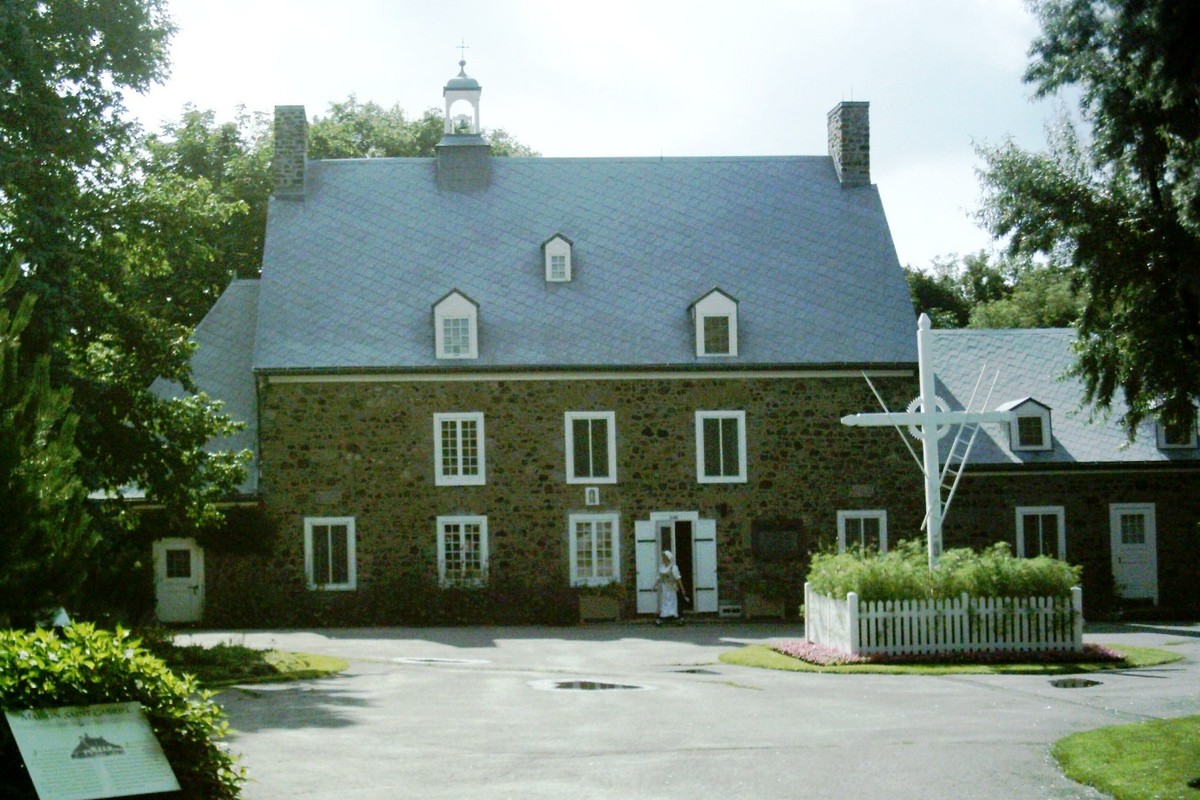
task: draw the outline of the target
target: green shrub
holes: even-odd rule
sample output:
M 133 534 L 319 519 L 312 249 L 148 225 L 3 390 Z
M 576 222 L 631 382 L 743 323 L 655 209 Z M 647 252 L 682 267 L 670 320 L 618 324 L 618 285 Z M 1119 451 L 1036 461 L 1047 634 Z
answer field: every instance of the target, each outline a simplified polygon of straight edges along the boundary
M 850 592 L 856 592 L 862 600 L 949 598 L 966 593 L 974 597 L 1015 597 L 1068 596 L 1072 587 L 1080 583 L 1082 568 L 1049 557 L 1017 558 L 1012 555 L 1006 543 L 998 543 L 979 554 L 969 549 L 952 549 L 944 552 L 935 571 L 928 568 L 926 545 L 922 539 L 901 541 L 891 552 L 882 554 L 869 550 L 854 550 L 843 553 L 818 553 L 813 556 L 807 580 L 817 593 L 843 598 Z
M 139 701 L 181 786 L 183 797 L 199 800 L 221 800 L 239 797 L 245 774 L 216 742 L 227 731 L 223 716 L 208 694 L 199 691 L 194 678 L 175 676 L 162 661 L 141 648 L 129 632 L 119 628 L 114 632 L 98 630 L 87 624 L 79 624 L 60 631 L 0 631 L 0 710 L 18 710 Z M 0 783 L 10 800 L 37 800 L 16 745 L 3 726 L 0 730 Z

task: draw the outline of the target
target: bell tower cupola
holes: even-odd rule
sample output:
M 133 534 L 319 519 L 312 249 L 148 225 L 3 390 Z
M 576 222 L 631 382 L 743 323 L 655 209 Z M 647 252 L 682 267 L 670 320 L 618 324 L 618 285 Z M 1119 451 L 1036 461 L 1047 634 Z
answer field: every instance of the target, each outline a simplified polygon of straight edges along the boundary
M 444 135 L 436 146 L 437 184 L 440 189 L 452 191 L 470 191 L 485 189 L 490 181 L 490 147 L 482 136 L 479 107 L 482 89 L 479 83 L 465 73 L 465 60 L 459 60 L 460 73 L 448 81 L 443 90 L 445 102 L 445 118 Z
M 465 60 L 459 60 L 460 71 L 458 75 L 448 81 L 443 91 L 445 102 L 445 123 L 444 134 L 449 135 L 477 135 L 481 134 L 479 111 L 480 98 L 482 89 L 479 83 L 465 73 Z M 464 113 L 462 103 L 469 105 L 470 114 Z M 454 112 L 458 105 L 458 113 Z

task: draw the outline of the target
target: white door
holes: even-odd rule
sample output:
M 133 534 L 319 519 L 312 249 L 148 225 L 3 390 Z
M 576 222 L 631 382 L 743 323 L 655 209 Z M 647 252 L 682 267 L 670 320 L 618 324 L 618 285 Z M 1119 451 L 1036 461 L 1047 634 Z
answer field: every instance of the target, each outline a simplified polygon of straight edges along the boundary
M 638 613 L 657 613 L 657 594 L 655 587 L 662 550 L 671 550 L 675 556 L 690 602 L 681 600 L 681 609 L 699 612 L 714 612 L 718 611 L 717 596 L 716 537 L 715 520 L 699 519 L 697 512 L 655 512 L 649 520 L 635 521 L 635 557 L 638 593 Z
M 204 566 L 203 551 L 192 538 L 166 538 L 154 542 L 153 547 L 157 618 L 163 623 L 194 622 L 201 620 L 204 601 Z
M 1158 598 L 1155 507 L 1153 503 L 1110 504 L 1110 526 L 1113 575 L 1121 597 L 1132 599 L 1150 598 L 1157 604 Z

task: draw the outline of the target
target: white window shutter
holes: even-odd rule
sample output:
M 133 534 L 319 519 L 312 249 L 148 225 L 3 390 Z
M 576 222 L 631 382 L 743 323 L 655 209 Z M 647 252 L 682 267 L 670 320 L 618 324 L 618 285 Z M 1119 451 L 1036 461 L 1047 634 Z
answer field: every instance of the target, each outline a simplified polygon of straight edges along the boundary
M 693 586 L 691 587 L 694 610 L 699 613 L 718 612 L 716 537 L 716 521 L 711 519 L 697 519 L 693 548 Z
M 635 557 L 637 577 L 637 613 L 656 613 L 658 609 L 656 584 L 658 568 L 658 547 L 653 523 L 647 520 L 636 520 L 635 525 Z

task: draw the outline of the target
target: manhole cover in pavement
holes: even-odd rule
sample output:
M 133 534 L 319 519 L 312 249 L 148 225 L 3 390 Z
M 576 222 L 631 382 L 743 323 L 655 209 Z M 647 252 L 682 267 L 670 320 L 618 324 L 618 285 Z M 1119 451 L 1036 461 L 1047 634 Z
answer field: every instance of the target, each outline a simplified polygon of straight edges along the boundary
M 652 687 L 641 685 L 623 684 L 589 680 L 539 680 L 528 683 L 532 688 L 544 691 L 594 691 L 617 690 L 631 690 L 635 691 L 652 689 Z
M 1101 682 L 1089 679 L 1075 678 L 1064 678 L 1049 681 L 1051 685 L 1057 688 L 1086 688 L 1101 685 Z
M 400 657 L 392 659 L 395 663 L 416 664 L 449 665 L 480 664 L 484 664 L 491 663 L 487 660 L 479 659 L 467 659 L 424 657 Z

